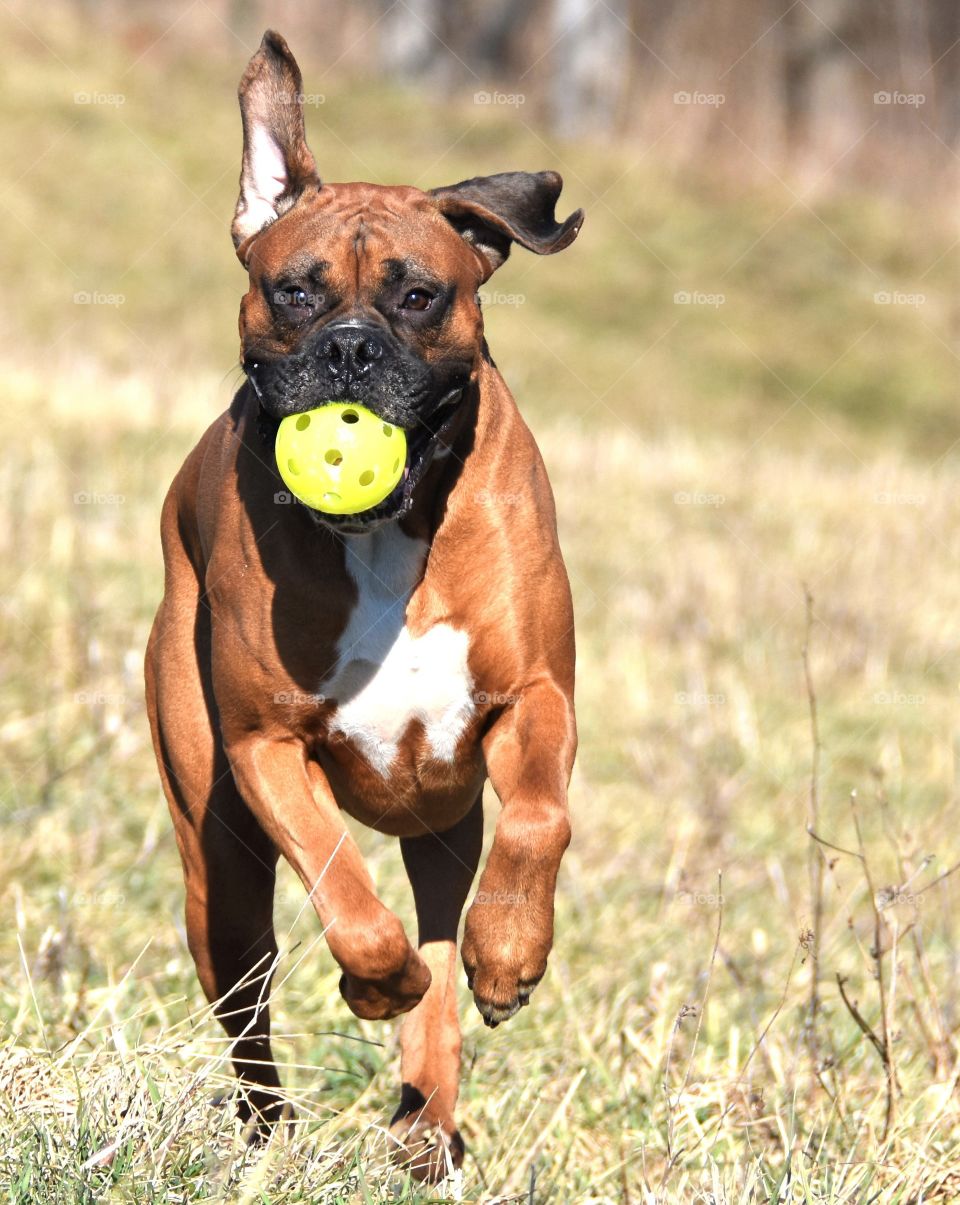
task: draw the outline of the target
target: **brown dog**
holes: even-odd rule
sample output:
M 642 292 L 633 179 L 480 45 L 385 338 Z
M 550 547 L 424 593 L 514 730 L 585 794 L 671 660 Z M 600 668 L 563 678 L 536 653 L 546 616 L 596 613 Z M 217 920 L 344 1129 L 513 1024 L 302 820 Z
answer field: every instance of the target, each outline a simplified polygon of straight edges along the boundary
M 262 1129 L 281 1113 L 269 1036 L 269 984 L 277 951 L 272 920 L 276 861 L 282 853 L 307 889 L 342 973 L 341 993 L 357 1016 L 373 1020 L 408 1013 L 402 1028 L 402 1091 L 392 1126 L 402 1157 L 420 1178 L 438 1179 L 464 1155 L 454 1118 L 460 1055 L 455 966 L 458 923 L 482 851 L 482 787 L 488 775 L 502 804 L 495 839 L 465 926 L 461 955 L 478 1008 L 491 1027 L 515 1014 L 543 975 L 552 941 L 555 882 L 570 832 L 565 796 L 575 752 L 573 626 L 568 582 L 558 546 L 553 498 L 538 450 L 486 348 L 477 291 L 516 243 L 543 255 L 571 244 L 583 220 L 579 211 L 559 225 L 553 215 L 562 180 L 555 173 L 507 173 L 434 190 L 320 182 L 304 133 L 300 72 L 283 38 L 268 31 L 240 83 L 245 148 L 233 239 L 250 279 L 239 317 L 246 383 L 187 459 L 169 491 L 161 518 L 166 584 L 146 655 L 147 698 L 155 748 L 184 866 L 188 939 L 202 985 L 232 1040 L 232 1060 L 244 1090 L 240 1112 Z M 409 453 L 403 480 L 374 510 L 338 519 L 289 502 L 277 473 L 272 443 L 280 419 L 335 399 L 356 401 L 407 432 Z M 379 900 L 340 810 L 399 841 L 417 906 L 418 948 L 412 947 L 399 920 Z

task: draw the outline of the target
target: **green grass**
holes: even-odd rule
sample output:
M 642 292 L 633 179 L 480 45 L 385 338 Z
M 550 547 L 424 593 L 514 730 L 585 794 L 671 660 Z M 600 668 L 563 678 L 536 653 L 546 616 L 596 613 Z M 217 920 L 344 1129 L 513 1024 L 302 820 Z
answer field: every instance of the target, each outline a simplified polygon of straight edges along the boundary
M 925 1201 L 958 1195 L 956 879 L 925 888 L 957 861 L 960 499 L 957 458 L 955 255 L 948 226 L 872 198 L 822 194 L 777 220 L 793 199 L 781 186 L 678 174 L 615 149 L 548 145 L 515 117 L 331 77 L 316 85 L 328 101 L 307 116 L 313 147 L 326 175 L 438 183 L 497 168 L 558 166 L 589 221 L 574 249 L 545 261 L 518 252 L 487 288 L 524 299 L 486 307 L 495 358 L 535 429 L 552 474 L 578 615 L 580 753 L 571 793 L 576 835 L 560 876 L 556 951 L 531 1008 L 491 1034 L 462 988 L 466 1070 L 459 1118 L 470 1151 L 462 1178 L 429 1199 L 524 1200 L 549 1201 Z M 229 246 L 240 132 L 232 97 L 240 62 L 168 54 L 156 62 L 54 23 L 43 31 L 65 68 L 22 33 L 0 88 L 11 139 L 4 265 L 8 447 L 0 472 L 3 675 L 0 685 L 0 952 L 0 1179 L 13 1203 L 221 1200 L 279 1203 L 420 1199 L 385 1162 L 378 1127 L 393 1109 L 398 1069 L 396 1027 L 353 1021 L 335 989 L 338 976 L 292 874 L 281 876 L 277 927 L 286 938 L 275 1014 L 285 1081 L 305 1123 L 292 1141 L 244 1153 L 231 1116 L 224 1040 L 204 1008 L 182 932 L 180 868 L 150 750 L 140 691 L 140 658 L 162 581 L 157 527 L 162 493 L 187 450 L 231 394 L 241 273 Z M 807 820 L 812 747 L 803 665 L 805 581 L 816 599 L 809 651 L 822 739 L 819 834 L 848 853 L 829 850 L 818 963 L 811 958 Z M 897 1116 L 885 1133 L 886 1081 L 879 1057 L 841 1002 L 836 974 L 878 1036 L 884 1032 L 874 947 L 878 929 L 887 1025 L 899 1083 Z M 395 843 L 358 831 L 385 902 L 413 921 Z M 859 852 L 849 793 L 856 790 L 865 858 L 875 887 L 908 884 L 877 920 Z M 122 109 L 73 104 L 78 89 L 124 92 Z M 823 995 L 815 1047 L 804 1032 L 812 973 Z M 726 295 L 721 307 L 673 304 L 681 289 Z M 77 290 L 123 293 L 122 306 L 72 304 Z M 925 293 L 922 306 L 874 304 L 879 290 Z

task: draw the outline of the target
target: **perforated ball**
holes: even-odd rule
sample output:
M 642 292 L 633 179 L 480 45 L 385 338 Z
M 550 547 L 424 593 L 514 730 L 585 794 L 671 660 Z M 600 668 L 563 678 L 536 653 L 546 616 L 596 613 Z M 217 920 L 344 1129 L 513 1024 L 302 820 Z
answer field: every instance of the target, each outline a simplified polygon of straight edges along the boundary
M 278 469 L 285 484 L 296 497 L 312 508 L 328 514 L 344 515 L 361 513 L 374 507 L 389 495 L 402 477 L 406 458 L 406 436 L 402 429 L 385 422 L 362 405 L 346 402 L 333 402 L 284 419 L 279 426 L 275 448 Z

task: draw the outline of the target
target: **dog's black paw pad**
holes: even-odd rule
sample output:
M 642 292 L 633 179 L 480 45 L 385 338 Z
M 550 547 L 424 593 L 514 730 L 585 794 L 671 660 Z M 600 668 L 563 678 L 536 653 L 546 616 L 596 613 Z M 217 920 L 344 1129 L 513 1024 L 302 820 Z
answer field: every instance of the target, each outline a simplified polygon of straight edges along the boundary
M 493 1002 L 476 1000 L 477 1006 L 486 1025 L 490 1028 L 495 1028 L 500 1024 L 516 1014 L 522 1006 L 518 998 L 506 1004 L 498 1004 Z

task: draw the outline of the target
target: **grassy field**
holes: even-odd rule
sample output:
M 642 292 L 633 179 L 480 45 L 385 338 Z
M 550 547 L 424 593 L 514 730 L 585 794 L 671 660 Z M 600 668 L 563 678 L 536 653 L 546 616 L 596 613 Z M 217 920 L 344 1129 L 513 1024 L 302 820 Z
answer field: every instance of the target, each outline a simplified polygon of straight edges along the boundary
M 469 1151 L 461 1178 L 428 1195 L 386 1165 L 381 1127 L 395 1103 L 396 1027 L 352 1020 L 293 873 L 282 874 L 277 905 L 283 952 L 274 1013 L 286 1083 L 303 1123 L 292 1140 L 244 1152 L 231 1113 L 224 1038 L 204 1007 L 183 936 L 181 871 L 148 740 L 141 696 L 141 655 L 162 583 L 157 523 L 165 486 L 203 427 L 228 403 L 236 378 L 236 306 L 244 282 L 227 237 L 239 159 L 239 122 L 232 96 L 242 60 L 135 51 L 54 22 L 37 37 L 11 18 L 12 54 L 0 86 L 10 151 L 4 160 L 3 365 L 9 434 L 0 474 L 3 701 L 0 728 L 0 1181 L 10 1202 L 337 1201 L 918 1202 L 960 1197 L 958 873 L 960 496 L 955 234 L 947 223 L 874 199 L 706 174 L 680 176 L 619 149 L 547 144 L 527 114 L 458 102 L 424 107 L 420 97 L 303 68 L 325 100 L 307 114 L 312 145 L 326 176 L 435 184 L 506 167 L 559 167 L 588 224 L 574 249 L 547 261 L 518 252 L 488 286 L 487 329 L 498 362 L 536 432 L 553 478 L 578 615 L 580 752 L 572 790 L 575 836 L 560 877 L 556 951 L 532 1007 L 495 1032 L 485 1030 L 462 985 L 466 1053 L 460 1120 Z M 359 830 L 383 899 L 413 922 L 396 845 Z M 77 104 L 75 93 L 124 99 Z

